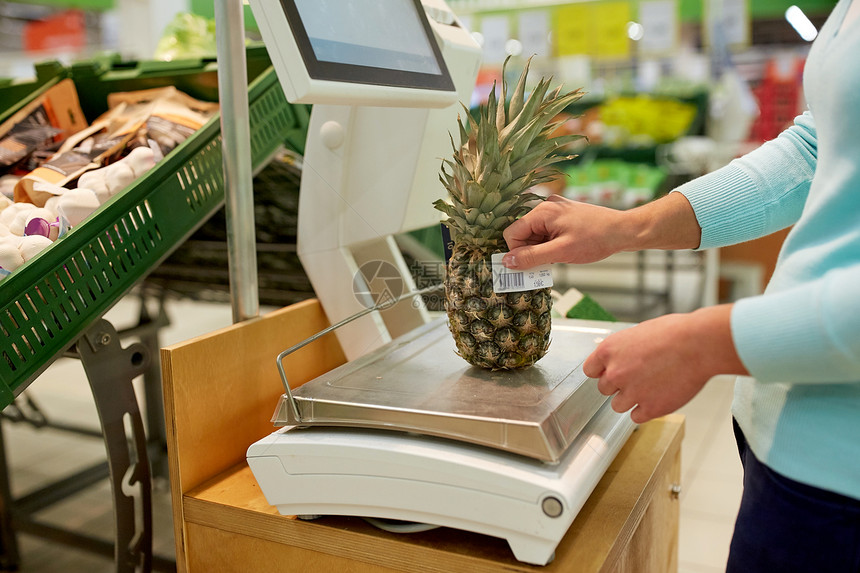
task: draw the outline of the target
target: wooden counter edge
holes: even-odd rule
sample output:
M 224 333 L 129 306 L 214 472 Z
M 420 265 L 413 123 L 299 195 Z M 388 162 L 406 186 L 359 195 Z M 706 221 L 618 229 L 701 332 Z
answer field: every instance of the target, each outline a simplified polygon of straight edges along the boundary
M 603 573 L 608 573 L 617 569 L 617 565 L 624 556 L 623 554 L 638 530 L 645 514 L 655 497 L 661 492 L 657 489 L 661 486 L 660 478 L 672 469 L 673 464 L 677 464 L 676 473 L 671 479 L 680 486 L 680 456 L 685 426 L 685 416 L 678 414 L 671 414 L 658 419 L 668 424 L 677 424 L 675 431 L 670 434 L 670 442 L 662 451 L 659 461 L 654 465 L 646 484 L 631 511 L 631 517 L 626 520 L 618 536 L 614 541 L 599 571 Z M 664 491 L 664 495 L 675 496 L 671 491 Z

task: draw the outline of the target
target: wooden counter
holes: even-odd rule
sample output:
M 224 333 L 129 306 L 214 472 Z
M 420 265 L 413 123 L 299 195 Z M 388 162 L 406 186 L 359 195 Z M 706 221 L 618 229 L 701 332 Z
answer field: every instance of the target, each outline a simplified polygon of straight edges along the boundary
M 680 449 L 684 417 L 673 415 L 642 425 L 624 446 L 558 546 L 555 559 L 544 568 L 516 562 L 505 540 L 444 528 L 418 534 L 392 534 L 375 528 L 358 518 L 328 517 L 309 522 L 281 515 L 267 503 L 244 459 L 247 446 L 274 430 L 269 420 L 282 390 L 274 359 L 280 351 L 324 328 L 327 324 L 317 301 L 307 301 L 161 350 L 178 570 L 191 573 L 276 571 L 331 572 L 526 572 L 664 572 L 677 570 L 679 503 L 671 488 L 680 481 Z M 292 384 L 298 385 L 344 362 L 335 338 L 329 335 L 288 357 L 285 367 Z

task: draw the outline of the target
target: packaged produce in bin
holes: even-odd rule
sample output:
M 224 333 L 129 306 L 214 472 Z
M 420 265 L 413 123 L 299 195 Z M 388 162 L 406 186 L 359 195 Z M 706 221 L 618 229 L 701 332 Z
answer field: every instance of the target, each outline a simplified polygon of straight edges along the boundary
M 96 184 L 91 189 L 99 196 L 101 202 L 120 191 L 145 171 L 144 164 L 150 163 L 151 157 L 129 156 L 129 160 L 118 162 L 137 147 L 150 148 L 157 156 L 156 161 L 168 153 L 208 121 L 218 110 L 218 104 L 199 101 L 171 87 L 148 90 L 113 94 L 108 97 L 109 110 L 93 122 L 91 126 L 66 140 L 55 155 L 47 162 L 22 178 L 15 187 L 15 200 L 35 203 L 41 207 L 54 193 L 38 183 L 44 183 L 67 188 L 72 187 L 75 180 L 85 176 L 83 187 Z M 86 177 L 90 171 L 111 163 L 98 177 Z M 134 167 L 141 172 L 136 174 Z
M 79 225 L 103 204 L 141 177 L 161 159 L 206 123 L 218 111 L 218 104 L 199 101 L 171 87 L 110 94 L 108 98 L 109 109 L 89 126 L 72 133 L 46 161 L 18 180 L 14 187 L 14 203 L 5 198 L 0 205 L 0 247 L 0 280 L 14 271 L 73 227 Z M 78 105 L 72 82 L 63 86 L 67 97 Z M 51 127 L 51 137 L 66 132 Z M 42 108 L 27 106 L 36 111 Z M 26 117 L 39 117 L 33 113 Z
M 0 173 L 7 174 L 22 170 L 28 171 L 28 160 L 34 153 L 45 152 L 52 154 L 54 146 L 88 126 L 80 106 L 75 85 L 71 80 L 67 79 L 59 82 L 29 103 L 0 125 Z
M 54 360 L 61 355 L 118 300 L 156 267 L 224 204 L 224 191 L 219 122 L 216 115 L 125 189 L 110 198 L 83 221 L 0 282 L 0 407 L 7 405 Z M 76 64 L 71 71 L 86 118 L 94 123 L 108 108 L 108 94 L 174 86 L 182 92 L 210 103 L 217 101 L 217 67 L 214 62 L 198 61 L 194 62 L 125 62 Z M 280 146 L 302 144 L 307 128 L 307 106 L 291 106 L 285 98 L 264 46 L 248 46 L 249 106 L 252 167 L 261 168 Z M 54 207 L 59 199 L 47 199 L 45 207 Z

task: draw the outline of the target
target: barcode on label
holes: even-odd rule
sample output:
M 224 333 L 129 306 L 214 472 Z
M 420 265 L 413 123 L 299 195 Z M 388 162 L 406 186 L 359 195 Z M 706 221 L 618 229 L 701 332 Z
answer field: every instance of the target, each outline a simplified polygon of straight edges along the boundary
M 491 256 L 493 279 L 493 292 L 498 293 L 518 292 L 550 287 L 553 285 L 550 265 L 544 265 L 521 271 L 517 271 L 506 268 L 502 263 L 503 253 L 496 253 Z
M 498 274 L 499 290 L 505 290 L 524 287 L 524 277 L 522 272 L 517 273 Z

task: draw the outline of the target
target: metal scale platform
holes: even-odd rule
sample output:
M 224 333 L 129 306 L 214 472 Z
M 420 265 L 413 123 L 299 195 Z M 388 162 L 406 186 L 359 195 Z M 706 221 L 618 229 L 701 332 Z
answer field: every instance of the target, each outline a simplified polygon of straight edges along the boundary
M 353 515 L 459 528 L 507 539 L 517 560 L 540 565 L 548 564 L 559 541 L 634 428 L 628 414 L 617 414 L 582 371 L 582 362 L 604 337 L 630 324 L 554 319 L 550 352 L 533 367 L 520 371 L 492 372 L 473 367 L 458 356 L 444 319 L 436 320 L 283 395 L 272 420 L 281 429 L 249 447 L 247 460 L 269 503 L 288 516 Z

